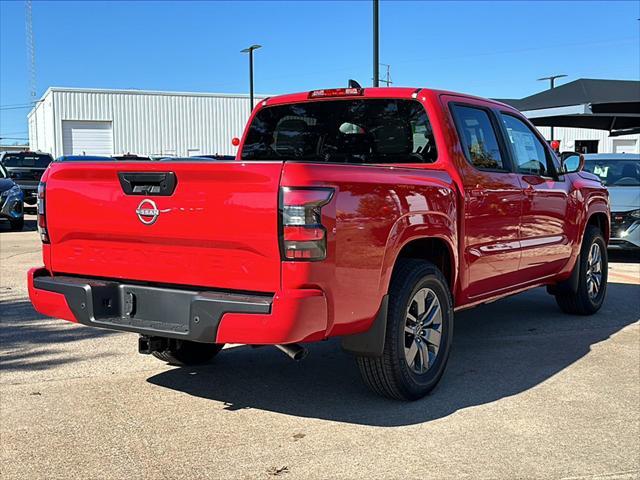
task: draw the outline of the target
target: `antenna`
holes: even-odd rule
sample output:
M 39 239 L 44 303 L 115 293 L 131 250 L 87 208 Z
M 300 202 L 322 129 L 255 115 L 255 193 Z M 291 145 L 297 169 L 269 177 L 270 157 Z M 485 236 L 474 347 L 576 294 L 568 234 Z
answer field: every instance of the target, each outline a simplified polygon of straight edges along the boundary
M 32 0 L 25 0 L 25 12 L 26 42 L 29 73 L 29 86 L 30 90 L 29 95 L 29 101 L 35 103 L 37 94 L 36 89 L 36 78 L 35 55 L 35 47 L 33 38 L 32 15 Z
M 386 84 L 387 88 L 388 87 L 393 83 L 391 80 L 390 70 L 391 66 L 392 65 L 388 64 L 381 63 L 381 65 L 386 67 L 386 79 L 380 79 L 381 82 Z
M 378 83 L 385 83 L 387 88 L 388 87 L 394 82 L 391 80 L 390 70 L 391 66 L 390 64 L 379 63 L 386 68 L 386 72 L 385 79 L 381 78 L 378 79 Z

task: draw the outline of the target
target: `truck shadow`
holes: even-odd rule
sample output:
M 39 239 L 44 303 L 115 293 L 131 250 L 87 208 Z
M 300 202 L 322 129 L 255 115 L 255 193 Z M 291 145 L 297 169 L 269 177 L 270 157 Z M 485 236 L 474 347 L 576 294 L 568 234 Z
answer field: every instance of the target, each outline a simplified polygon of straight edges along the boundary
M 303 362 L 295 363 L 273 348 L 240 347 L 223 351 L 213 364 L 195 368 L 178 368 L 166 371 L 147 379 L 152 384 L 225 403 L 228 411 L 248 408 L 265 410 L 289 415 L 376 426 L 396 426 L 416 424 L 445 417 L 459 410 L 496 401 L 529 390 L 554 376 L 589 353 L 591 346 L 608 338 L 640 318 L 640 285 L 610 284 L 608 297 L 602 311 L 592 317 L 576 317 L 562 314 L 543 288 L 457 314 L 454 345 L 447 371 L 441 383 L 431 395 L 417 402 L 405 403 L 380 398 L 369 392 L 361 382 L 353 359 L 341 351 L 337 340 L 311 345 L 309 356 Z
M 26 232 L 37 231 L 37 218 L 35 215 L 31 216 L 32 215 L 25 215 L 25 221 L 23 229 L 19 232 L 13 231 L 10 229 L 10 225 L 8 221 L 0 221 L 0 233 L 15 233 Z
M 76 361 L 76 357 L 61 352 L 57 346 L 69 342 L 75 342 L 117 334 L 118 332 L 108 330 L 89 328 L 45 317 L 36 312 L 29 300 L 0 301 L 0 369 L 5 372 L 10 371 L 19 371 L 42 370 L 53 368 L 59 365 Z
M 628 263 L 640 263 L 640 250 L 629 250 L 625 251 L 615 250 L 609 250 L 608 254 L 609 258 L 609 262 Z

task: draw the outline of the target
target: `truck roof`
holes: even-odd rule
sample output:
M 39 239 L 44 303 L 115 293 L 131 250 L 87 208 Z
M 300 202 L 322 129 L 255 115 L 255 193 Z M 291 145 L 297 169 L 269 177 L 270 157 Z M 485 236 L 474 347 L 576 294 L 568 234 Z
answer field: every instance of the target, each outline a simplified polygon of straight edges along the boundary
M 468 94 L 444 90 L 416 87 L 366 87 L 361 89 L 362 93 L 358 95 L 352 95 L 310 98 L 310 93 L 319 91 L 322 89 L 279 95 L 263 100 L 268 105 L 273 105 L 311 101 L 323 100 L 330 98 L 412 98 L 413 95 L 419 93 L 435 96 L 448 95 L 480 100 L 489 102 L 513 110 L 513 106 L 491 99 Z

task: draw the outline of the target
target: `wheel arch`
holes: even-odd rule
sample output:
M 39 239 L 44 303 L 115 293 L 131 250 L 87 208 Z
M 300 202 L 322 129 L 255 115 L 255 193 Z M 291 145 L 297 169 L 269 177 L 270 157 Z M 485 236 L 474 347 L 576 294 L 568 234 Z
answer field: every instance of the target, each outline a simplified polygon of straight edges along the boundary
M 407 235 L 403 242 L 399 242 L 394 252 L 393 256 L 389 255 L 386 271 L 380 280 L 383 282 L 382 289 L 385 294 L 387 293 L 393 273 L 398 265 L 398 260 L 402 258 L 412 258 L 431 262 L 441 271 L 447 281 L 451 293 L 454 298 L 458 279 L 458 257 L 451 238 L 442 234 L 434 234 L 432 235 Z
M 601 211 L 597 211 L 592 213 L 588 216 L 586 224 L 585 229 L 592 225 L 600 229 L 604 237 L 606 242 L 608 243 L 610 236 L 610 218 L 608 214 Z

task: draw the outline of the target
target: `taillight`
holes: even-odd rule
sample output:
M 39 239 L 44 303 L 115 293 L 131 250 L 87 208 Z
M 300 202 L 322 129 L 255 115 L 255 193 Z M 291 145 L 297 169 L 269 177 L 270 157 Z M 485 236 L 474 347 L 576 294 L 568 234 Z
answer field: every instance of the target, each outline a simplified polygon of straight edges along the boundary
M 334 190 L 330 188 L 305 188 L 283 187 L 281 191 L 281 220 L 282 228 L 281 247 L 284 260 L 291 260 L 314 261 L 326 258 L 327 244 L 326 228 L 322 224 L 321 208 L 331 200 Z
M 46 185 L 44 182 L 40 182 L 38 186 L 37 199 L 37 221 L 39 234 L 41 239 L 43 243 L 48 243 L 50 242 L 47 229 L 46 216 Z

